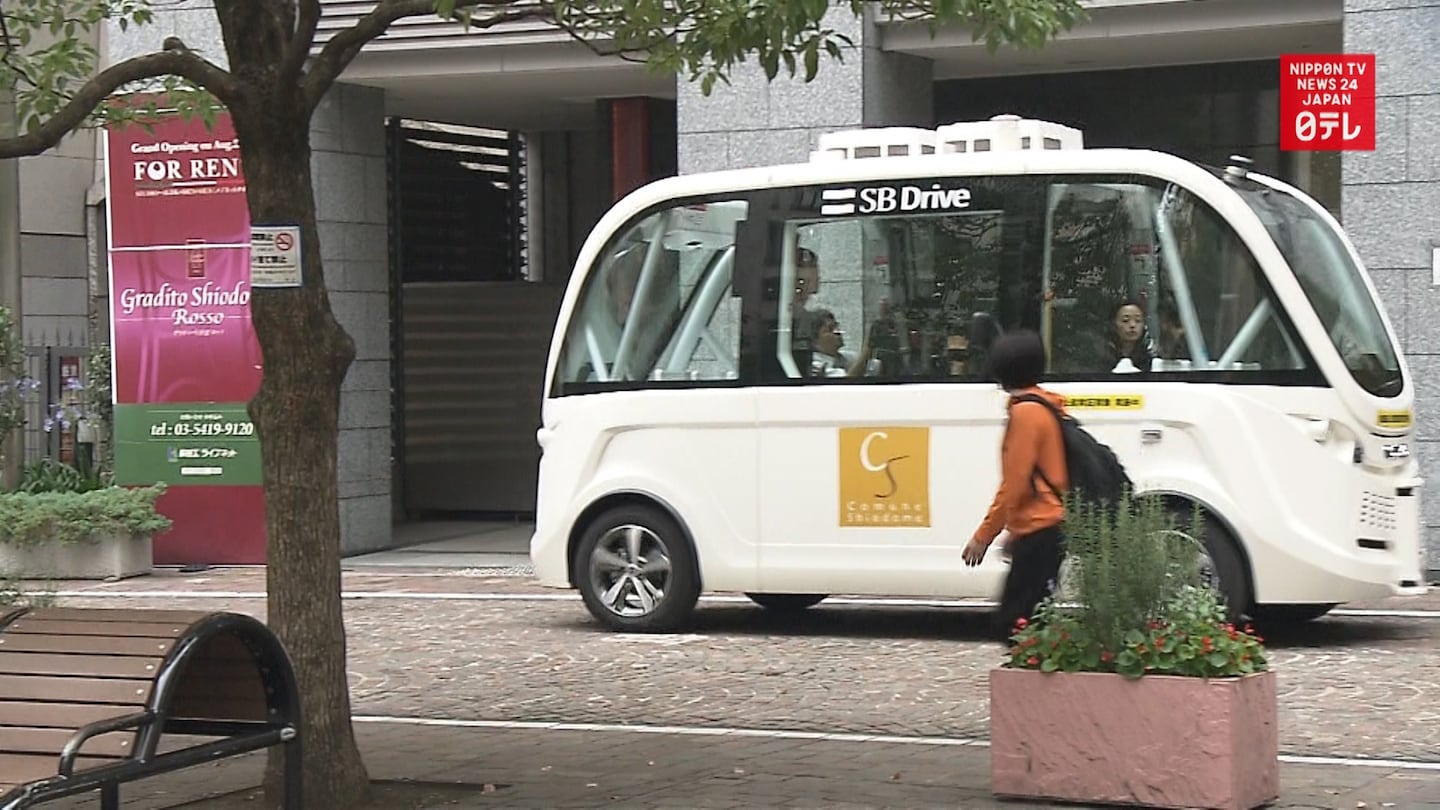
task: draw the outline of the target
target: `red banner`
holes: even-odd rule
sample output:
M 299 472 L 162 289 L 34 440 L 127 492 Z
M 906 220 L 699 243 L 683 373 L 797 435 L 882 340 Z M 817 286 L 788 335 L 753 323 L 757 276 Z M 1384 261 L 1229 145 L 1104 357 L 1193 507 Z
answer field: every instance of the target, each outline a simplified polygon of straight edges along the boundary
M 238 144 L 228 114 L 221 114 L 211 129 L 199 121 L 172 117 L 150 128 L 132 124 L 106 132 L 111 320 L 117 483 L 125 485 L 168 484 L 158 507 L 173 521 L 173 528 L 153 541 L 155 564 L 264 564 L 266 546 L 258 441 L 245 409 L 261 383 L 261 356 L 250 319 L 249 217 Z
M 1329 151 L 1346 150 L 1371 151 L 1375 149 L 1376 91 L 1375 54 L 1333 54 L 1329 55 L 1286 55 L 1281 57 L 1280 95 L 1281 149 L 1285 151 Z

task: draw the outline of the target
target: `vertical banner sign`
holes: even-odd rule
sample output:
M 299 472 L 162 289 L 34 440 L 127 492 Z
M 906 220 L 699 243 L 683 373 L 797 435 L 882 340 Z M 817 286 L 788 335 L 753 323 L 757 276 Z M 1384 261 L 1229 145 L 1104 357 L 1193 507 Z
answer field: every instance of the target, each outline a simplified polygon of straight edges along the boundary
M 1376 59 L 1374 54 L 1349 54 L 1311 55 L 1282 55 L 1280 85 L 1281 149 L 1285 151 L 1334 151 L 1341 150 L 1374 151 L 1376 139 Z
M 266 543 L 259 443 L 246 410 L 261 381 L 261 356 L 250 318 L 249 216 L 238 143 L 228 114 L 221 114 L 212 128 L 174 116 L 147 129 L 133 124 L 106 131 L 107 184 L 116 482 L 125 485 L 168 484 L 158 508 L 173 521 L 173 528 L 153 541 L 156 564 L 264 564 Z

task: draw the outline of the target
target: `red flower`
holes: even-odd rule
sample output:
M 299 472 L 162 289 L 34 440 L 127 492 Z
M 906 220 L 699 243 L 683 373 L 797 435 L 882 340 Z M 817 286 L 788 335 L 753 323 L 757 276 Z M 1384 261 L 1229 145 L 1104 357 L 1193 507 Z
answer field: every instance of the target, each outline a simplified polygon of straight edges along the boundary
M 1035 666 L 1039 664 L 1039 660 L 1036 656 L 1032 656 L 1027 659 L 1027 665 L 1031 666 Z
M 1202 638 L 1202 643 L 1203 647 L 1207 650 L 1212 646 L 1212 642 L 1211 637 L 1207 636 Z
M 1161 636 L 1156 637 L 1155 644 L 1157 648 L 1163 646 L 1165 642 L 1165 638 L 1162 634 Z
M 1021 617 L 1016 620 L 1015 625 L 1016 629 L 1021 630 L 1025 629 L 1029 623 L 1027 619 L 1023 617 Z
M 1103 662 L 1109 662 L 1113 660 L 1114 656 L 1109 650 L 1103 650 L 1100 657 Z

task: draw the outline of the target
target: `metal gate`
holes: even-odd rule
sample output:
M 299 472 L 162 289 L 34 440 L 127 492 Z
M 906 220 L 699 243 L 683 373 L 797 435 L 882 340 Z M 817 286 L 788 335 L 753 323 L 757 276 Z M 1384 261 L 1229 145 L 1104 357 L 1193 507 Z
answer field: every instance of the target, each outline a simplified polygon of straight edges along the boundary
M 539 454 L 536 442 L 545 361 L 563 287 L 524 282 L 526 223 L 522 141 L 515 134 L 392 120 L 389 145 L 392 266 L 394 273 L 394 448 L 405 512 L 533 513 Z

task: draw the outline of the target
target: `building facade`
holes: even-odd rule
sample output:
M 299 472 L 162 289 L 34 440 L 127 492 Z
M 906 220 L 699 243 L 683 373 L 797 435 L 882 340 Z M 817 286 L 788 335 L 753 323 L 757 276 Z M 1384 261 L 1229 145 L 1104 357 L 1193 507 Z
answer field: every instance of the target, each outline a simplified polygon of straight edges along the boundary
M 1419 455 L 1429 480 L 1440 478 L 1440 394 L 1431 365 L 1440 366 L 1439 269 L 1432 266 L 1440 231 L 1440 87 L 1423 60 L 1440 31 L 1440 0 L 1090 0 L 1091 20 L 1041 49 L 988 51 L 960 31 L 931 35 L 926 26 L 835 12 L 833 26 L 851 35 L 857 47 L 808 83 L 782 76 L 769 83 L 752 63 L 704 97 L 698 87 L 592 51 L 535 22 L 470 33 L 428 17 L 404 21 L 358 57 L 315 116 L 312 143 L 326 272 L 340 321 L 356 335 L 360 353 L 343 392 L 340 457 L 344 548 L 349 553 L 386 546 L 393 521 L 430 512 L 525 513 L 532 504 L 539 381 L 561 287 L 589 227 L 617 196 L 648 180 L 671 174 L 807 159 L 821 132 L 865 126 L 927 126 L 1010 113 L 1058 121 L 1084 130 L 1086 146 L 1140 146 L 1217 164 L 1236 152 L 1312 193 L 1340 217 L 1355 240 L 1396 323 L 1419 387 Z M 54 154 L 25 161 L 26 331 L 51 328 L 53 318 L 82 318 L 106 286 L 93 223 L 104 221 L 94 143 L 75 137 Z M 1283 53 L 1376 53 L 1379 96 L 1375 152 L 1297 153 L 1279 150 L 1279 58 Z M 153 50 L 169 34 L 211 54 L 222 53 L 212 11 L 200 5 L 164 10 L 150 27 L 105 32 L 107 60 Z M 321 39 L 354 22 L 356 3 L 326 2 Z M 1440 568 L 1440 496 L 1424 501 L 1432 568 Z

